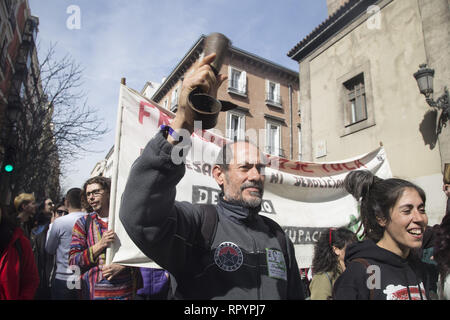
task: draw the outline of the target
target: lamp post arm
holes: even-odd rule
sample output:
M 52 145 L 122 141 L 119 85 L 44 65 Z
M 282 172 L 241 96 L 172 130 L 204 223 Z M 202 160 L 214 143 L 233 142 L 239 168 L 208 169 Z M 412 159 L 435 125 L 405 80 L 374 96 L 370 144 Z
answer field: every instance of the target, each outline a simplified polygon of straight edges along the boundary
M 437 133 L 440 134 L 442 129 L 442 127 L 446 127 L 448 122 L 450 118 L 450 111 L 449 92 L 447 87 L 445 87 L 444 92 L 442 96 L 438 98 L 436 102 L 432 101 L 434 105 L 430 105 L 430 106 L 435 107 L 442 110 L 438 123 Z

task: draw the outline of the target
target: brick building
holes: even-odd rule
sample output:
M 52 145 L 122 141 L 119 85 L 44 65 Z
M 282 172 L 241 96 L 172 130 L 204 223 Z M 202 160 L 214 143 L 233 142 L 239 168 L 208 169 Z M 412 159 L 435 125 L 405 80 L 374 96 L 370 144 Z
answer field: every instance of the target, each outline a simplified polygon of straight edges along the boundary
M 300 156 L 299 145 L 300 119 L 298 101 L 298 89 L 299 85 L 298 72 L 291 70 L 238 48 L 231 46 L 224 60 L 220 73 L 228 75 L 228 82 L 219 87 L 218 99 L 232 102 L 239 107 L 229 111 L 220 113 L 215 130 L 230 139 L 237 138 L 243 138 L 247 130 L 254 130 L 258 135 L 258 139 L 266 153 L 291 159 L 298 160 Z M 178 104 L 178 99 L 184 75 L 190 71 L 195 63 L 202 55 L 205 37 L 203 34 L 181 60 L 171 73 L 163 82 L 152 96 L 152 100 L 167 109 L 176 112 Z
M 1 0 L 0 5 L 0 165 L 0 203 L 5 204 L 11 203 L 11 198 L 15 196 L 11 191 L 14 187 L 17 178 L 23 179 L 17 171 L 7 172 L 4 168 L 4 164 L 12 159 L 18 159 L 18 146 L 23 136 L 17 133 L 25 126 L 43 125 L 34 123 L 25 110 L 27 105 L 33 104 L 37 105 L 41 104 L 43 93 L 40 76 L 40 69 L 36 46 L 36 38 L 38 30 L 39 19 L 31 14 L 28 0 Z M 38 192 L 35 196 L 40 196 L 59 193 L 59 160 L 56 156 L 52 161 L 56 174 L 51 177 L 52 181 L 50 189 L 41 188 L 41 190 L 17 190 L 13 193 L 22 192 Z M 44 136 L 50 135 L 51 126 L 43 128 Z M 52 116 L 52 107 L 49 112 L 45 115 L 47 119 Z M 28 165 L 22 163 L 22 167 Z

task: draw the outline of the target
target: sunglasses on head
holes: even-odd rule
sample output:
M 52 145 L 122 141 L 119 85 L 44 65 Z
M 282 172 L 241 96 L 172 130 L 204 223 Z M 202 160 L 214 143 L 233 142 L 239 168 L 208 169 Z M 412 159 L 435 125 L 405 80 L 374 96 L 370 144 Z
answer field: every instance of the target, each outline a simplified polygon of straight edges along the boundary
M 67 215 L 68 213 L 68 211 L 64 210 L 56 210 L 56 213 L 59 215 Z

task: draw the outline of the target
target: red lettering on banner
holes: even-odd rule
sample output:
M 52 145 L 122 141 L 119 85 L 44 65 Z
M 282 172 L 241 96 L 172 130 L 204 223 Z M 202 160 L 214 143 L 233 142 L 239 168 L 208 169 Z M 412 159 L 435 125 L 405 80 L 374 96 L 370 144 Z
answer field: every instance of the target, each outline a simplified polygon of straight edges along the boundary
M 356 160 L 355 162 L 354 160 L 354 163 L 358 169 L 359 168 L 362 167 L 367 168 L 360 160 Z
M 343 170 L 340 164 L 331 164 L 331 168 L 335 171 L 341 171 Z
M 302 164 L 301 165 L 301 170 L 303 170 L 305 172 L 313 173 L 315 172 L 311 170 L 307 170 L 308 164 L 304 164 L 306 163 Z
M 347 164 L 343 163 L 345 164 L 342 164 L 345 169 L 349 170 L 349 171 L 357 169 L 354 167 L 350 167 L 352 168 L 347 167 Z
M 143 123 L 143 118 L 145 117 L 149 117 L 150 119 L 150 112 L 149 112 L 145 110 L 145 106 L 146 106 L 157 109 L 159 111 L 158 128 L 163 124 L 167 125 L 170 124 L 171 117 L 165 113 L 161 111 L 155 106 L 145 101 L 141 101 L 140 103 L 139 110 L 139 121 L 142 125 Z
M 145 106 L 148 105 L 146 106 L 154 107 L 154 106 L 146 102 L 142 101 L 140 102 L 139 111 L 139 121 L 142 125 L 143 124 L 143 120 L 144 116 L 146 117 L 150 117 L 150 113 L 149 112 L 145 110 Z
M 287 168 L 283 165 L 287 162 L 289 162 L 289 160 L 285 159 L 283 159 L 279 158 L 279 162 L 280 164 L 279 168 L 281 169 L 285 169 Z
M 171 117 L 165 113 L 161 111 L 160 110 L 160 115 L 158 123 L 158 129 L 162 124 L 166 125 L 169 125 L 170 123 Z
M 291 169 L 298 171 L 302 170 L 301 171 L 313 173 L 315 171 L 307 170 L 308 164 L 299 162 L 295 162 L 296 164 L 296 166 L 295 167 L 291 167 Z
M 326 164 L 323 164 L 322 166 L 323 170 L 327 171 L 325 172 L 331 172 L 326 168 Z

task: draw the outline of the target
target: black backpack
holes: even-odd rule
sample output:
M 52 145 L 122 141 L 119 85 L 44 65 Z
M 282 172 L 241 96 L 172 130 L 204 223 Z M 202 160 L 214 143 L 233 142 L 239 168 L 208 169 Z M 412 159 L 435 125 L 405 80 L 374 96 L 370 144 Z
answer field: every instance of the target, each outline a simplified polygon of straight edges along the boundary
M 200 205 L 202 216 L 202 224 L 201 233 L 205 242 L 205 247 L 207 248 L 211 246 L 215 235 L 217 230 L 218 218 L 218 214 L 217 210 L 215 206 L 210 204 Z M 286 266 L 289 267 L 291 257 L 287 245 L 287 241 L 285 233 L 282 229 L 277 223 L 270 219 L 264 216 L 260 215 L 260 216 L 268 226 L 271 232 L 271 233 L 275 235 L 279 243 L 285 258 Z
M 213 242 L 217 230 L 218 220 L 218 213 L 215 205 L 209 204 L 199 204 L 201 211 L 201 222 L 202 220 L 201 234 L 204 241 L 202 245 L 206 248 L 210 248 Z M 272 220 L 264 216 L 260 215 L 260 216 L 269 227 L 270 231 L 276 236 L 284 255 L 288 272 L 290 267 L 291 256 L 288 249 L 286 235 L 280 226 Z M 177 290 L 177 283 L 175 278 L 171 275 L 170 287 L 168 297 L 169 300 L 178 300 L 183 298 Z

